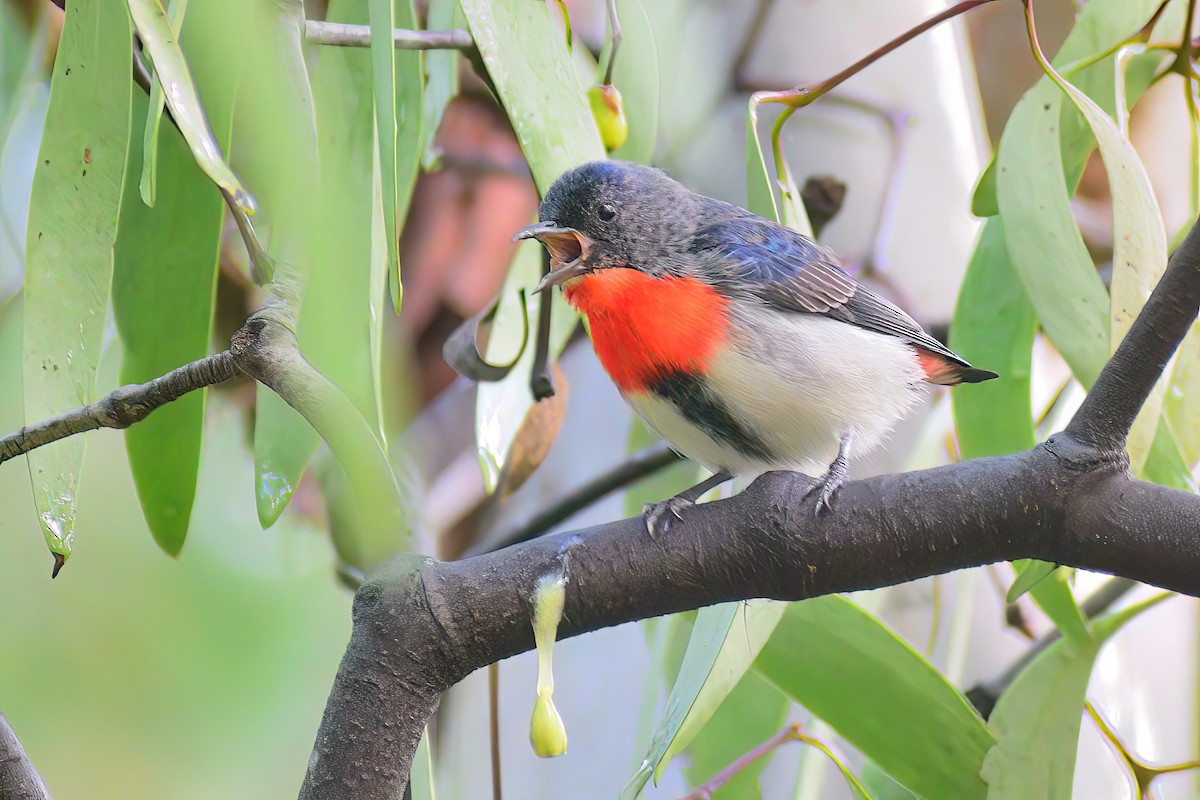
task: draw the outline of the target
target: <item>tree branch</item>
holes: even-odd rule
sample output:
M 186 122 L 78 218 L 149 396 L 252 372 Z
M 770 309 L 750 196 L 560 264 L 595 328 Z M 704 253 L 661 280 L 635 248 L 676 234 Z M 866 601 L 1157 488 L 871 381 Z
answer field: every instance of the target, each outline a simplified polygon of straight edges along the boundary
M 394 29 L 392 33 L 396 49 L 423 50 L 448 49 L 465 50 L 475 47 L 470 32 L 464 29 L 437 31 Z M 311 20 L 305 20 L 305 39 L 312 44 L 335 46 L 369 47 L 371 43 L 370 26 Z
M 143 384 L 122 386 L 90 404 L 67 412 L 57 417 L 24 427 L 0 439 L 0 463 L 49 443 L 81 433 L 102 428 L 123 429 L 146 418 L 154 410 L 190 392 L 233 378 L 239 371 L 231 352 L 225 351 L 188 364 Z
M 404 553 L 367 579 L 355 594 L 353 634 L 331 692 L 300 797 L 343 796 L 369 800 L 397 797 L 404 791 L 416 743 L 442 692 L 479 667 L 533 648 L 529 599 L 537 580 L 549 573 L 567 576 L 565 614 L 558 633 L 563 638 L 630 621 L 731 601 L 760 597 L 791 600 L 880 587 L 992 562 L 1031 558 L 1113 574 L 1200 597 L 1200 497 L 1132 478 L 1123 439 L 1141 404 L 1195 318 L 1200 290 L 1200 232 L 1195 228 L 1067 430 L 1028 451 L 927 470 L 852 482 L 843 487 L 834 512 L 817 517 L 806 494 L 812 480 L 796 473 L 767 473 L 737 496 L 688 509 L 668 534 L 652 540 L 638 518 L 533 540 L 490 554 L 448 563 Z
M 0 798 L 7 800 L 49 800 L 50 794 L 43 781 L 27 755 L 16 734 L 4 714 L 0 711 Z

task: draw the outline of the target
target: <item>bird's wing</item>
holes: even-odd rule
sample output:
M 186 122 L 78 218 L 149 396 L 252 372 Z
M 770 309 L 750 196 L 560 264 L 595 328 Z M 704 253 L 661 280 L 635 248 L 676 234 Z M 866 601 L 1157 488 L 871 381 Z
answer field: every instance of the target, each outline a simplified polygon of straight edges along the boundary
M 873 292 L 840 268 L 835 255 L 806 237 L 786 227 L 752 216 L 741 216 L 713 223 L 698 230 L 692 241 L 694 254 L 698 256 L 703 274 L 719 289 L 749 295 L 774 307 L 796 312 L 824 315 L 869 330 L 898 337 L 968 367 L 965 360 L 927 333 L 905 312 Z

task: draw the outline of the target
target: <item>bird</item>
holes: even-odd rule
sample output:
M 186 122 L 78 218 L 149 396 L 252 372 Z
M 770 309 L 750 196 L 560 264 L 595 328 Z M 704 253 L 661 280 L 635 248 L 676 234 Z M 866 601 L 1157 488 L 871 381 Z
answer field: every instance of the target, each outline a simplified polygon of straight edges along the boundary
M 543 195 L 536 223 L 516 233 L 513 240 L 536 239 L 548 250 L 550 268 L 533 291 L 559 286 L 567 302 L 587 318 L 593 346 L 600 363 L 635 413 L 676 451 L 706 468 L 712 476 L 674 497 L 647 506 L 643 513 L 651 536 L 663 531 L 704 493 L 732 477 L 751 478 L 768 471 L 789 470 L 816 477 L 805 496 L 817 515 L 832 510 L 835 495 L 846 479 L 850 460 L 878 447 L 897 422 L 921 404 L 927 386 L 982 382 L 999 376 L 976 367 L 927 333 L 913 318 L 846 272 L 833 252 L 792 229 L 725 202 L 696 193 L 657 168 L 613 160 L 587 162 L 560 175 Z

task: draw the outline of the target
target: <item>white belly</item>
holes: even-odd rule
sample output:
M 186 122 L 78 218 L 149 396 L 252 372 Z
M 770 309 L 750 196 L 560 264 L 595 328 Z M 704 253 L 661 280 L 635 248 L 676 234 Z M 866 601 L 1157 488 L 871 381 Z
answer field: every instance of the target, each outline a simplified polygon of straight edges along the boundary
M 773 453 L 771 460 L 747 454 L 686 418 L 676 406 L 652 394 L 631 395 L 628 399 L 636 412 L 677 450 L 711 470 L 724 470 L 738 476 L 749 476 L 777 468 L 822 474 L 836 455 L 841 437 L 848 433 L 852 438 L 852 454 L 860 455 L 878 445 L 897 422 L 923 401 L 925 382 L 914 351 L 901 340 L 822 317 L 759 309 L 736 321 L 729 347 L 711 363 L 707 383 L 713 394 L 746 430 L 754 432 Z

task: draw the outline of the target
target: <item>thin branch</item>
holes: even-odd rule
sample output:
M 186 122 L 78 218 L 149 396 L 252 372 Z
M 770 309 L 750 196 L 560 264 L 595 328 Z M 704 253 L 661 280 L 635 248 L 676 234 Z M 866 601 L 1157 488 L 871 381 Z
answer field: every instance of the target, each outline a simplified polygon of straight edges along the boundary
M 391 32 L 396 49 L 417 50 L 434 50 L 443 49 L 466 50 L 475 47 L 470 32 L 464 29 L 453 29 L 441 31 L 395 29 Z M 371 26 L 311 20 L 305 20 L 305 39 L 310 43 L 320 45 L 351 47 L 369 47 L 371 43 Z
M 527 541 L 543 535 L 557 525 L 611 493 L 628 486 L 678 462 L 681 457 L 663 442 L 640 451 L 608 471 L 597 476 L 541 510 L 534 516 L 518 523 L 507 530 L 467 552 L 464 557 L 471 557 Z
M 0 711 L 0 798 L 7 800 L 49 800 L 50 796 L 48 789 L 32 763 L 4 714 Z
M 154 410 L 191 392 L 230 379 L 240 372 L 230 352 L 225 351 L 185 365 L 146 383 L 119 387 L 107 395 L 85 406 L 71 410 L 59 416 L 24 427 L 0 439 L 0 463 L 47 444 L 81 433 L 102 428 L 123 429 L 146 418 Z
M 1125 439 L 1144 402 L 1200 311 L 1200 224 L 1195 224 L 1171 258 L 1166 271 L 1128 333 L 1086 397 L 1065 431 L 1075 439 L 1100 450 L 1124 453 Z

